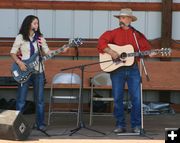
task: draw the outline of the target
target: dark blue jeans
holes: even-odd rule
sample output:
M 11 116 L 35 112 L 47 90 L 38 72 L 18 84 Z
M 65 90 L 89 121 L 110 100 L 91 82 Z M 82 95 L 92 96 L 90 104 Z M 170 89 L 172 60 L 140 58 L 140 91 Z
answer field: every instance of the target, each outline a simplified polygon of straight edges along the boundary
M 45 125 L 44 122 L 44 90 L 44 74 L 42 73 L 38 73 L 36 74 L 32 74 L 30 78 L 26 82 L 21 85 L 21 83 L 18 87 L 18 91 L 16 105 L 16 109 L 23 113 L 26 99 L 30 83 L 31 84 L 33 85 L 34 96 L 34 98 L 36 105 L 36 124 L 38 128 Z
M 127 81 L 129 96 L 130 94 L 132 104 L 131 115 L 131 128 L 137 127 L 141 127 L 141 100 L 140 89 L 140 74 L 137 63 L 132 66 L 128 67 L 122 67 L 110 73 L 111 78 L 112 82 L 112 94 L 114 98 L 114 115 L 116 119 L 116 127 L 118 127 L 125 128 L 126 126 L 124 114 L 124 107 L 123 103 L 124 91 L 125 84 Z

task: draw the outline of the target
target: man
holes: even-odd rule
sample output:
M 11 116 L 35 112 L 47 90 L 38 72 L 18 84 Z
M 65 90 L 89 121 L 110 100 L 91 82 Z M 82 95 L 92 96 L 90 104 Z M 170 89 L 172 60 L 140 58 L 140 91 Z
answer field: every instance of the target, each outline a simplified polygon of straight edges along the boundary
M 124 90 L 125 83 L 127 82 L 129 95 L 130 95 L 132 104 L 131 115 L 131 124 L 132 132 L 136 133 L 140 133 L 141 129 L 141 101 L 140 80 L 141 82 L 140 74 L 137 62 L 138 58 L 137 60 L 136 58 L 134 64 L 130 66 L 126 66 L 118 68 L 110 73 L 110 75 L 112 82 L 112 93 L 114 100 L 114 115 L 116 119 L 116 127 L 114 130 L 115 133 L 121 133 L 126 132 L 126 126 L 124 114 L 123 98 Z M 107 31 L 101 35 L 98 41 L 98 45 L 97 47 L 100 53 L 105 53 L 109 54 L 112 58 L 112 60 L 117 61 L 118 58 L 119 60 L 119 54 L 114 50 L 109 47 L 108 44 L 114 44 L 120 46 L 124 46 L 129 44 L 133 46 L 135 52 L 140 51 L 150 50 L 151 46 L 143 34 L 136 30 L 131 26 L 131 22 L 137 21 L 137 17 L 136 17 L 132 14 L 132 10 L 130 8 L 120 9 L 120 13 L 119 15 L 115 15 L 115 17 L 119 19 L 119 27 L 115 29 L 108 31 Z

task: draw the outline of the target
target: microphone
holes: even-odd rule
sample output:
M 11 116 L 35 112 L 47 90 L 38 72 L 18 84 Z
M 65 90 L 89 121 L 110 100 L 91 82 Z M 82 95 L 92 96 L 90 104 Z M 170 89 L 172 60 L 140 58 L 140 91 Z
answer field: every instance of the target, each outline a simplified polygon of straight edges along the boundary
M 134 31 L 140 34 L 140 36 L 144 37 L 146 39 L 142 33 L 129 24 L 128 27 L 132 29 Z
M 133 29 L 133 30 L 137 31 L 133 26 L 129 24 L 128 27 Z
M 34 39 L 35 41 L 39 40 L 39 36 L 40 38 L 39 34 L 35 29 L 34 27 L 32 30 L 33 31 L 35 35 L 34 34 Z
M 127 26 L 130 28 L 134 31 L 140 32 L 133 27 L 134 26 L 129 25 Z
M 39 49 L 40 48 L 42 48 L 42 45 L 40 44 L 42 44 L 40 40 L 40 35 L 39 34 L 35 29 L 34 27 L 33 29 L 31 30 L 35 33 L 33 41 L 37 41 Z
M 36 32 L 34 27 L 32 30 L 34 33 Z

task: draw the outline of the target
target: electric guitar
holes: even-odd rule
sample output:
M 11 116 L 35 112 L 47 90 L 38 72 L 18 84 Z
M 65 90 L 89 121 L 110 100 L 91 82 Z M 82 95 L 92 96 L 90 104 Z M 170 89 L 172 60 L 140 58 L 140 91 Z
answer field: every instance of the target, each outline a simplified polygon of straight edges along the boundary
M 120 67 L 125 66 L 130 66 L 134 63 L 135 57 L 139 57 L 148 55 L 152 53 L 157 53 L 155 54 L 161 53 L 163 55 L 167 55 L 171 53 L 171 49 L 170 48 L 166 48 L 150 50 L 139 52 L 134 52 L 134 50 L 133 46 L 129 44 L 130 45 L 120 46 L 112 44 L 108 44 L 108 45 L 111 49 L 115 51 L 119 54 L 119 58 L 118 59 L 114 61 L 110 55 L 106 53 L 101 53 L 99 54 L 100 62 L 100 66 L 102 70 L 106 72 L 110 72 L 115 70 Z
M 20 67 L 14 62 L 11 68 L 11 71 L 14 79 L 19 83 L 23 83 L 27 81 L 32 74 L 32 73 L 36 71 L 36 70 L 33 68 L 39 64 L 39 55 L 40 54 L 36 53 L 34 54 L 29 58 L 31 59 L 26 60 L 22 60 L 25 64 L 27 68 L 27 70 L 25 71 L 21 71 Z M 81 39 L 80 38 L 76 38 L 71 40 L 70 39 L 69 44 L 64 45 L 60 48 L 47 55 L 42 57 L 42 61 L 45 61 L 62 52 L 66 49 L 70 47 L 77 47 L 83 44 Z

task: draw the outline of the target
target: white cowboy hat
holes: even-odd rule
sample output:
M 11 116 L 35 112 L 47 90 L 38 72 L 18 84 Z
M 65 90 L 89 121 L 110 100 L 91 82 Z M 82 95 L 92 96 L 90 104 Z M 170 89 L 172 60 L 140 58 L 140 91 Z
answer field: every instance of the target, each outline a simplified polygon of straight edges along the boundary
M 126 16 L 131 17 L 133 22 L 137 20 L 137 16 L 136 18 L 132 13 L 132 9 L 128 8 L 125 8 L 120 10 L 120 14 L 119 15 L 115 15 L 113 16 L 119 19 L 119 17 L 124 16 Z

